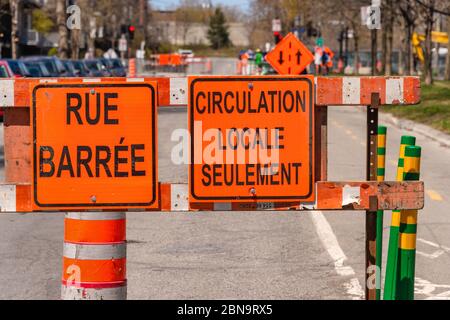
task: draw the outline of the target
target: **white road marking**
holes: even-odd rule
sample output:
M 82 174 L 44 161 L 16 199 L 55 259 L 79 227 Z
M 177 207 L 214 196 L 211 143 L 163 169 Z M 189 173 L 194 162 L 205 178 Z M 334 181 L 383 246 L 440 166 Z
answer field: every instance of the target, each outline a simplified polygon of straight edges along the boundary
M 417 254 L 425 257 L 431 259 L 435 259 L 439 257 L 443 254 L 447 252 L 450 252 L 450 248 L 445 246 L 442 246 L 436 243 L 420 238 L 418 238 L 417 241 L 438 249 L 432 253 L 425 253 L 421 251 L 417 250 L 416 251 Z
M 443 201 L 443 199 L 441 195 L 436 191 L 429 189 L 426 192 L 427 194 L 432 200 L 437 201 Z
M 355 276 L 355 272 L 351 266 L 345 266 L 344 261 L 348 259 L 340 246 L 336 237 L 331 227 L 322 212 L 318 211 L 314 211 L 309 213 L 314 224 L 318 235 L 323 245 L 334 262 L 335 269 L 338 275 L 343 276 Z M 363 298 L 364 292 L 356 276 L 354 277 L 344 284 L 348 294 L 354 298 L 352 299 L 358 300 Z
M 433 284 L 427 280 L 416 277 L 415 280 L 415 295 L 422 295 L 426 296 L 425 300 L 450 300 L 450 285 Z

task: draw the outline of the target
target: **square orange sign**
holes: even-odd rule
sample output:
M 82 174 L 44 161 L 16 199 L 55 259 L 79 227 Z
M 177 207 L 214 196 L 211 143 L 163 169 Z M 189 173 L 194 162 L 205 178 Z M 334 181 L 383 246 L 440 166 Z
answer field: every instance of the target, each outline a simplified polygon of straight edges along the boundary
M 265 201 L 282 202 L 290 200 L 306 203 L 315 200 L 313 173 L 314 169 L 314 108 L 314 82 L 312 76 L 292 77 L 287 76 L 257 77 L 189 77 L 189 127 L 191 138 L 189 184 L 190 202 L 252 202 L 260 200 Z
M 37 210 L 84 209 L 152 208 L 158 207 L 157 150 L 157 129 L 156 120 L 157 82 L 131 83 L 102 82 L 98 83 L 75 83 L 45 84 L 36 85 L 32 91 L 32 107 L 31 111 L 33 143 L 33 186 L 32 191 L 33 207 Z

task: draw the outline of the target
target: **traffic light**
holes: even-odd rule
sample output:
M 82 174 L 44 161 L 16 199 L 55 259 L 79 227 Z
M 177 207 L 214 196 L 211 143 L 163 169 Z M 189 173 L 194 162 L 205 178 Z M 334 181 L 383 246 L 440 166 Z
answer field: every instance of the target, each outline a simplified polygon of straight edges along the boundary
M 282 39 L 281 33 L 276 31 L 274 33 L 274 38 L 275 44 L 278 44 Z
M 130 25 L 129 24 L 128 29 L 129 39 L 132 40 L 134 39 L 135 27 L 136 26 Z

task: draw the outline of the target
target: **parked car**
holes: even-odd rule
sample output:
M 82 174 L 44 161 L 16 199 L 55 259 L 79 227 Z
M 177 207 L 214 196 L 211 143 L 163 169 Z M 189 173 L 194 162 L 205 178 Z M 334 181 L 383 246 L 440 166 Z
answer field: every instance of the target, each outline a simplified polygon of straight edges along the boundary
M 29 61 L 42 62 L 45 66 L 50 74 L 51 77 L 74 77 L 75 75 L 65 68 L 63 63 L 56 57 L 38 56 L 34 56 L 32 57 L 27 57 L 23 58 L 23 61 Z
M 89 69 L 86 66 L 82 60 L 66 60 L 72 65 L 74 72 L 75 76 L 82 77 L 89 77 L 90 75 Z
M 105 66 L 102 64 L 100 60 L 96 59 L 87 59 L 89 60 L 84 60 L 84 63 L 89 70 L 90 72 L 90 76 L 97 77 L 108 77 L 112 75 L 107 71 Z
M 104 76 L 108 77 L 112 76 L 112 74 L 109 63 L 106 61 L 109 59 L 101 58 L 96 59 L 99 61 L 102 67 L 102 70 L 104 74 Z
M 100 60 L 107 69 L 111 74 L 114 77 L 126 77 L 127 72 L 120 59 L 111 59 L 101 58 Z
M 68 71 L 75 76 L 78 76 L 74 67 L 71 61 L 69 60 L 61 60 L 66 70 Z
M 30 77 L 30 74 L 23 62 L 19 60 L 10 59 L 6 59 L 3 61 L 6 61 L 13 74 L 14 79 L 15 78 Z
M 7 62 L 8 61 L 2 60 L 0 60 L 0 78 L 10 78 L 14 77 L 14 75 Z
M 24 61 L 24 65 L 25 65 L 29 73 L 29 76 L 35 78 L 48 77 L 52 77 L 51 74 L 44 63 L 41 61 Z
M 178 51 L 178 55 L 179 54 L 185 57 L 186 58 L 190 58 L 190 59 L 194 58 L 194 52 L 192 50 L 188 49 L 179 49 Z

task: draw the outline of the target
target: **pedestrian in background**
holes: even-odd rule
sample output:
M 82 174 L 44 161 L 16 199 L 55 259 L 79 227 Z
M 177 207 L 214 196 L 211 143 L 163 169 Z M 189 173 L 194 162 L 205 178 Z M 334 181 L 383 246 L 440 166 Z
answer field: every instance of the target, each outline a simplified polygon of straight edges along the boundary
M 257 67 L 257 75 L 261 75 L 262 73 L 263 55 L 260 49 L 256 49 L 255 60 L 255 64 Z
M 316 45 L 314 48 L 314 58 L 315 70 L 315 74 L 318 75 L 321 73 L 321 67 L 323 63 L 323 55 L 324 51 L 323 44 L 323 38 L 319 37 L 316 41 Z

